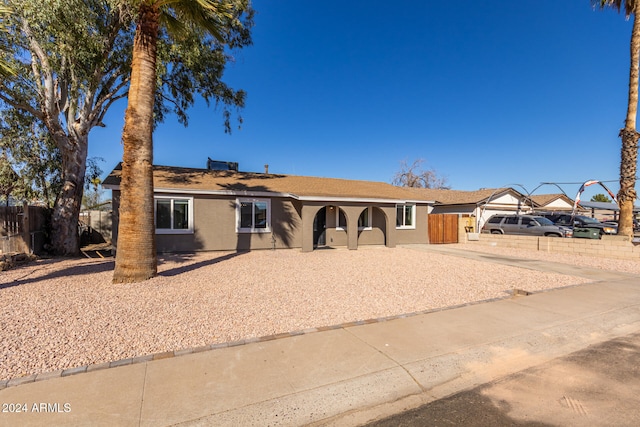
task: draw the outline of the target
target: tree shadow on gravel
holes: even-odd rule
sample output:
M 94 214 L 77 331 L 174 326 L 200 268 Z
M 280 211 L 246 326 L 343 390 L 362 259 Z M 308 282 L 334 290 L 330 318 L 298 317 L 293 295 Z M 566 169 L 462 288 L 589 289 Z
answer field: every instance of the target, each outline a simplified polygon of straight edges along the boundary
M 239 251 L 232 253 L 214 258 L 205 260 L 191 264 L 180 266 L 167 270 L 158 273 L 158 276 L 169 277 L 177 276 L 177 275 L 219 263 L 236 257 L 248 253 L 248 251 Z M 194 256 L 194 254 L 182 254 L 175 256 L 171 255 L 171 261 L 186 262 Z M 167 262 L 166 260 L 161 263 Z
M 24 270 L 24 274 L 10 282 L 6 283 L 0 283 L 0 290 L 22 285 L 30 284 L 53 279 L 66 278 L 71 278 L 76 276 L 96 274 L 114 270 L 115 260 L 98 261 L 86 264 L 70 266 L 65 268 L 58 269 L 37 277 L 31 277 L 44 268 L 55 268 L 55 264 L 61 260 L 55 259 L 53 260 L 46 260 L 37 265 L 28 265 L 21 267 L 17 267 Z M 243 254 L 248 253 L 248 251 L 239 251 L 214 258 L 205 260 L 191 264 L 183 265 L 160 272 L 157 276 L 170 277 L 185 273 L 222 262 L 236 257 Z M 170 262 L 188 263 L 196 254 L 172 254 L 165 260 L 159 260 L 159 264 Z
M 54 266 L 57 260 L 41 264 L 37 266 L 30 265 L 25 269 L 24 274 L 11 282 L 0 284 L 0 290 L 16 286 L 39 282 L 48 280 L 74 276 L 95 274 L 114 270 L 114 260 L 106 260 L 102 262 L 93 262 L 89 264 L 77 265 L 71 266 L 50 272 L 44 275 L 36 277 L 30 277 L 41 269 L 39 266 Z

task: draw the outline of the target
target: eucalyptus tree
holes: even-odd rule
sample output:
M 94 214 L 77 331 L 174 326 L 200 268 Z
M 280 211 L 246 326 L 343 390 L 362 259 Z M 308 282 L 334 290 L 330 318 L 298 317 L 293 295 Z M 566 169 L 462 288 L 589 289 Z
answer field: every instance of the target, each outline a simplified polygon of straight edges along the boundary
M 100 126 L 107 111 L 114 102 L 126 96 L 128 81 L 129 50 L 132 43 L 132 37 L 126 26 L 127 21 L 120 9 L 111 7 L 108 2 L 96 0 L 59 0 L 46 2 L 46 7 L 38 0 L 5 0 L 5 4 L 11 7 L 13 12 L 7 20 L 9 31 L 2 33 L 2 44 L 10 50 L 3 58 L 16 74 L 0 81 L 0 107 L 3 111 L 20 110 L 42 124 L 52 139 L 61 157 L 61 188 L 56 200 L 52 216 L 52 244 L 55 251 L 62 255 L 78 254 L 78 240 L 77 225 L 83 189 L 89 132 L 94 126 Z
M 0 79 L 0 110 L 17 109 L 29 114 L 46 128 L 60 153 L 62 164 L 62 187 L 56 199 L 52 217 L 52 244 L 55 251 L 63 255 L 78 254 L 77 224 L 82 198 L 90 131 L 97 126 L 104 126 L 104 119 L 111 105 L 128 96 L 137 11 L 142 0 L 49 0 L 44 8 L 42 0 L 2 0 L 2 5 L 13 10 L 3 21 L 10 31 L 0 31 L 0 46 L 7 46 L 9 51 L 0 52 L 0 62 L 4 61 L 15 74 Z M 222 75 L 231 54 L 225 47 L 240 47 L 249 43 L 250 18 L 246 26 L 238 24 L 227 33 L 227 46 L 197 37 L 195 33 L 185 33 L 181 38 L 170 38 L 165 31 L 158 35 L 158 57 L 153 121 L 160 122 L 170 113 L 175 113 L 180 123 L 187 124 L 186 110 L 193 104 L 196 94 L 222 105 L 225 129 L 230 129 L 231 110 L 244 104 L 244 92 L 234 90 L 222 82 Z M 198 4 L 202 0 L 194 0 L 188 3 Z M 163 5 L 176 0 L 163 0 Z
M 222 57 L 226 48 L 234 48 L 249 44 L 252 11 L 248 0 L 131 0 L 128 5 L 136 23 L 131 70 L 131 80 L 123 134 L 124 152 L 122 166 L 118 237 L 113 283 L 120 283 L 146 280 L 157 274 L 157 261 L 155 239 L 153 181 L 153 117 L 157 91 L 159 55 L 161 48 L 159 41 L 165 39 L 177 45 L 187 42 L 199 41 L 206 48 L 203 52 Z M 234 93 L 224 89 L 220 93 L 203 93 L 206 100 L 211 94 L 239 106 L 244 104 L 244 93 Z M 171 65 L 173 69 L 185 66 L 198 67 L 198 78 L 209 79 L 213 70 L 183 60 Z M 196 80 L 188 85 L 203 83 Z
M 0 148 L 19 177 L 14 188 L 14 195 L 18 198 L 24 200 L 31 200 L 36 199 L 44 203 L 48 208 L 52 208 L 62 187 L 61 175 L 62 161 L 59 150 L 48 131 L 40 122 L 24 111 L 14 109 L 5 111 L 0 114 Z
M 6 24 L 6 20 L 10 14 L 11 10 L 8 6 L 4 5 L 0 5 L 0 32 L 7 32 L 8 30 Z M 0 59 L 0 77 L 11 76 L 13 73 L 12 71 L 6 62 Z M 6 46 L 0 45 L 0 52 L 5 52 L 8 50 Z
M 620 209 L 618 235 L 633 236 L 633 213 L 634 203 L 637 197 L 637 193 L 635 189 L 638 157 L 638 143 L 640 136 L 636 128 L 638 101 L 638 82 L 640 66 L 640 22 L 637 18 L 637 13 L 640 7 L 640 0 L 592 0 L 592 4 L 597 5 L 602 8 L 610 7 L 619 11 L 623 10 L 627 18 L 633 19 L 633 24 L 630 45 L 630 65 L 627 112 L 624 127 L 619 134 L 622 142 L 620 168 L 620 188 L 616 198 Z

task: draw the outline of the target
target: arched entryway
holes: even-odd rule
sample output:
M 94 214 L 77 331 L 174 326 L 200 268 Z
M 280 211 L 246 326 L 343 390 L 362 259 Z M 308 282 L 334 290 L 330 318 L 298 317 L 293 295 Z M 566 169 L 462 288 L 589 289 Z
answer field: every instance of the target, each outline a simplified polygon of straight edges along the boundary
M 302 222 L 302 252 L 310 252 L 319 247 L 328 246 L 345 246 L 350 249 L 357 249 L 359 242 L 363 244 L 377 244 L 395 248 L 396 240 L 395 218 L 396 210 L 395 205 L 366 207 L 362 205 L 330 204 L 325 205 L 308 203 L 303 205 L 301 210 Z M 371 209 L 370 231 L 362 215 L 365 209 Z M 370 240 L 365 241 L 359 239 L 365 239 L 365 235 Z M 358 230 L 362 225 L 362 234 Z

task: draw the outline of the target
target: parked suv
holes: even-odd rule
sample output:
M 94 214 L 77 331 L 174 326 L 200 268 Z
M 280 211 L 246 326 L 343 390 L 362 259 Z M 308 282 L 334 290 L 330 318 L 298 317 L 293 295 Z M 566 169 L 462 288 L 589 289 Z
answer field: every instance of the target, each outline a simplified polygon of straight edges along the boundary
M 547 218 L 557 225 L 568 227 L 589 228 L 598 229 L 601 235 L 606 234 L 617 234 L 617 226 L 610 224 L 604 224 L 596 219 L 581 215 L 577 215 L 573 216 L 573 223 L 572 220 L 572 215 L 567 213 L 543 213 L 538 214 Z
M 571 228 L 555 225 L 548 219 L 542 216 L 532 215 L 497 215 L 491 216 L 482 229 L 483 233 L 545 236 L 556 237 L 572 237 L 573 233 Z
M 637 219 L 633 218 L 633 229 L 635 233 L 640 232 L 640 223 Z M 616 230 L 618 226 L 618 222 L 617 220 L 615 221 L 603 221 L 602 223 L 605 225 L 612 226 L 616 228 Z

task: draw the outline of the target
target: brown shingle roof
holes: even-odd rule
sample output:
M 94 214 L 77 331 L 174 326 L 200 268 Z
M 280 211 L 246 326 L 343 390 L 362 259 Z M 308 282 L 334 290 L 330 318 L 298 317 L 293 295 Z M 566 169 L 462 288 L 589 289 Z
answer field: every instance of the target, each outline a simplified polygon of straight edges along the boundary
M 262 192 L 290 194 L 300 197 L 375 199 L 429 201 L 424 196 L 408 189 L 381 182 L 365 181 L 288 175 L 225 171 L 216 171 L 205 169 L 159 166 L 154 166 L 154 185 L 156 189 L 176 190 L 227 191 L 236 193 L 240 192 L 255 193 Z M 102 183 L 106 186 L 118 186 L 120 182 L 121 167 L 120 163 Z
M 510 188 L 493 188 L 489 189 L 484 189 L 473 191 L 454 190 L 434 189 L 412 189 L 412 191 L 420 194 L 427 199 L 436 201 L 436 205 L 454 205 L 475 204 L 483 202 L 490 198 L 493 194 L 493 199 L 509 191 L 513 191 L 518 194 L 518 192 Z
M 544 206 L 558 199 L 564 199 L 567 203 L 572 205 L 574 201 L 567 196 L 563 194 L 540 194 L 538 195 L 532 195 L 531 198 L 534 202 L 540 206 Z

